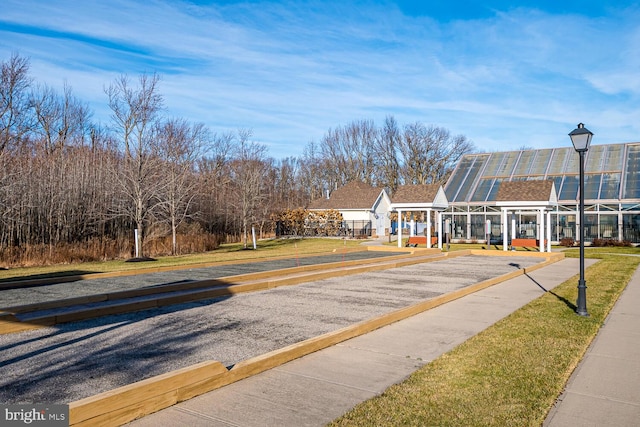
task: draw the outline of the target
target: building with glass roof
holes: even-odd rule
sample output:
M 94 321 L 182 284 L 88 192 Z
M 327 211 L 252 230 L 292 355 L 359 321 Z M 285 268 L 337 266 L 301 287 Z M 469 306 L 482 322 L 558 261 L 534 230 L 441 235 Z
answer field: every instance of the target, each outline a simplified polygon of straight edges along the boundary
M 575 239 L 579 234 L 579 154 L 572 147 L 498 152 L 465 155 L 459 162 L 445 186 L 445 193 L 449 202 L 449 207 L 442 217 L 451 221 L 451 238 L 459 240 L 485 240 L 487 220 L 491 221 L 491 240 L 502 241 L 501 210 L 496 204 L 496 199 L 501 183 L 508 181 L 550 180 L 554 182 L 558 203 L 551 213 L 551 241 L 557 243 L 565 239 Z M 585 242 L 601 239 L 625 240 L 636 244 L 640 243 L 640 143 L 626 143 L 627 144 L 592 145 L 585 156 Z M 539 238 L 540 220 L 535 212 L 520 211 L 513 213 L 518 228 L 517 235 Z

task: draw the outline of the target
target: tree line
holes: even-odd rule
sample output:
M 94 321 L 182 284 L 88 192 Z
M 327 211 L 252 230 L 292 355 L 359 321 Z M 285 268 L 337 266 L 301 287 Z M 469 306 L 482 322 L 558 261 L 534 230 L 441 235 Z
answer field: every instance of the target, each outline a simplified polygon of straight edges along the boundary
M 96 122 L 87 103 L 76 97 L 68 84 L 60 92 L 31 78 L 29 59 L 15 54 L 1 62 L 0 100 L 0 260 L 4 264 L 118 258 L 211 250 L 226 241 L 247 241 L 252 228 L 264 236 L 274 232 L 274 220 L 284 211 L 307 206 L 309 202 L 353 180 L 387 188 L 392 193 L 401 184 L 444 183 L 460 157 L 475 148 L 464 135 L 451 135 L 446 129 L 418 122 L 401 126 L 389 115 L 380 127 L 370 120 L 359 120 L 328 130 L 320 140 L 307 143 L 301 156 L 276 159 L 270 156 L 266 146 L 256 141 L 250 129 L 242 129 L 232 132 L 215 132 L 203 124 L 167 115 L 158 74 L 144 74 L 134 78 L 122 74 L 104 87 L 105 100 L 111 112 L 108 123 Z

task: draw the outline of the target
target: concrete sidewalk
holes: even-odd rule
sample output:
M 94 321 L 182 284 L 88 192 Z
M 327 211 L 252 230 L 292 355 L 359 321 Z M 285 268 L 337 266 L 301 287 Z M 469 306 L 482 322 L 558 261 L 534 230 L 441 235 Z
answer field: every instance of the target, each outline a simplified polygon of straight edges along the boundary
M 394 324 L 293 361 L 257 375 L 176 405 L 128 424 L 135 427 L 152 426 L 322 426 L 343 414 L 358 403 L 378 395 L 391 385 L 401 381 L 413 372 L 564 281 L 578 273 L 578 259 L 565 259 L 559 262 L 459 299 Z M 595 261 L 586 260 L 588 266 Z
M 544 426 L 552 427 L 575 426 L 613 427 L 628 426 L 636 426 L 640 424 L 640 269 L 638 269 L 613 309 L 578 367 L 574 372 L 567 385 L 566 389 L 545 421 Z

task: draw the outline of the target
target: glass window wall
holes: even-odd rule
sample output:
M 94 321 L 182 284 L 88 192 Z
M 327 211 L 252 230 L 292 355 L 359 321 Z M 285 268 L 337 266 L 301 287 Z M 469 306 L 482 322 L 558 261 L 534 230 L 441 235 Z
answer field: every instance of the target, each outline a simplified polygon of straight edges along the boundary
M 587 157 L 585 163 L 585 172 L 589 171 L 601 171 L 606 148 L 606 146 L 600 145 L 597 145 L 590 147 L 587 153 Z
M 622 170 L 623 166 L 624 156 L 624 145 L 609 145 L 607 152 L 607 156 L 604 163 L 603 168 L 604 171 L 618 171 Z
M 471 197 L 471 202 L 485 201 L 490 191 L 492 186 L 493 186 L 494 178 L 490 178 L 486 179 L 481 179 L 474 193 Z
M 551 158 L 551 163 L 548 170 L 548 174 L 559 174 L 564 172 L 564 168 L 569 151 L 566 149 L 555 149 Z
M 589 200 L 593 200 L 598 199 L 599 192 L 600 188 L 601 178 L 601 174 L 588 174 L 584 176 L 585 180 L 584 185 L 585 195 L 585 199 Z
M 635 243 L 640 243 L 640 214 L 623 214 L 623 240 Z
M 552 149 L 513 151 L 496 153 L 472 154 L 464 156 L 445 187 L 447 196 L 452 205 L 451 212 L 477 212 L 483 219 L 473 223 L 473 237 L 479 239 L 483 232 L 484 210 L 499 212 L 496 206 L 492 206 L 502 181 L 516 181 L 546 179 L 553 179 L 560 204 L 554 214 L 554 238 L 571 237 L 576 239 L 575 217 L 578 208 L 579 172 L 579 156 L 571 146 Z M 621 236 L 636 243 L 640 243 L 640 238 L 637 234 L 637 219 L 640 214 L 640 143 L 591 146 L 585 160 L 585 199 L 587 203 L 585 207 L 590 222 L 585 224 L 588 241 L 596 237 L 605 238 L 610 234 L 614 238 Z M 472 226 L 463 215 L 455 215 L 461 230 L 457 238 L 469 240 Z M 619 214 L 623 214 L 623 225 L 618 224 Z
M 487 163 L 482 174 L 482 177 L 493 177 L 498 175 L 498 170 L 504 159 L 505 153 L 501 152 L 497 152 L 492 154 Z
M 528 175 L 534 160 L 536 156 L 536 151 L 524 151 L 521 156 L 514 171 L 514 175 Z
M 488 195 L 487 200 L 488 201 L 495 201 L 502 181 L 503 181 L 503 179 L 497 178 L 494 183 Z
M 602 175 L 602 181 L 601 190 L 600 194 L 599 199 L 618 199 L 620 190 L 620 173 L 608 173 Z
M 468 201 L 469 197 L 469 193 L 473 187 L 476 182 L 476 178 L 487 159 L 487 157 L 477 157 L 475 162 L 471 165 L 468 171 L 468 174 L 461 184 L 459 190 L 455 196 L 454 201 L 462 201 L 460 202 Z
M 531 239 L 533 238 L 538 239 L 537 220 L 537 215 L 533 214 L 521 214 L 520 217 L 520 222 L 518 226 L 517 232 L 519 238 L 526 238 Z
M 457 215 L 453 215 L 452 233 L 454 239 L 467 239 L 467 215 Z
M 475 215 L 471 215 L 471 239 L 478 240 L 485 240 L 485 215 L 477 214 Z
M 445 192 L 449 201 L 455 201 L 455 197 L 458 192 L 461 185 L 465 180 L 470 168 L 473 164 L 476 159 L 476 156 L 464 156 L 458 166 L 451 177 L 448 181 L 445 187 Z
M 598 214 L 585 214 L 584 235 L 585 242 L 591 242 L 593 239 L 598 238 Z M 579 237 L 575 240 L 579 240 Z
M 512 173 L 520 152 L 507 152 L 495 176 L 506 177 L 511 177 Z
M 578 153 L 573 149 L 568 150 L 567 162 L 565 166 L 564 173 L 579 173 L 579 163 L 580 157 Z
M 632 199 L 640 198 L 640 145 L 636 146 L 630 146 L 628 152 L 628 159 L 626 173 L 626 179 L 625 188 L 623 194 L 623 198 Z
M 485 218 L 491 221 L 491 240 L 500 244 L 502 243 L 502 230 L 501 215 L 492 215 L 488 214 Z
M 601 214 L 599 222 L 600 230 L 599 236 L 603 239 L 618 239 L 618 215 L 611 215 Z
M 564 238 L 568 238 L 576 240 L 575 236 L 576 224 L 576 215 L 569 215 L 560 214 L 558 217 L 558 236 L 560 241 Z
M 571 176 L 567 175 L 569 176 L 565 176 L 562 186 L 562 190 L 559 195 L 558 199 L 568 201 L 574 201 L 578 199 L 579 180 L 579 176 Z
M 542 150 L 536 150 L 536 155 L 535 160 L 531 168 L 529 173 L 535 175 L 541 175 L 546 173 L 553 150 L 551 149 L 544 149 Z

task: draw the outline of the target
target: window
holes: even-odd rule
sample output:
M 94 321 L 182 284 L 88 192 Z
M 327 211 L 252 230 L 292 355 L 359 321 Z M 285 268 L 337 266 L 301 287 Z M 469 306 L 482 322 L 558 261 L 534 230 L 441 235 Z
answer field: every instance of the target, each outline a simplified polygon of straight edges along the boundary
M 551 159 L 551 163 L 549 167 L 548 173 L 553 174 L 558 174 L 563 172 L 567 156 L 569 153 L 568 149 L 554 149 L 553 155 Z
M 467 227 L 467 215 L 453 215 L 453 222 L 452 226 L 453 228 L 453 238 L 458 239 L 466 239 Z
M 448 186 L 447 196 L 450 201 L 464 202 L 468 200 L 468 194 L 473 187 L 476 181 L 476 178 L 489 156 L 485 155 L 486 156 L 476 156 L 478 157 L 469 156 L 472 163 L 466 167 L 460 167 L 456 174 L 455 180 L 452 180 L 452 185 Z
M 471 202 L 485 201 L 488 193 L 493 185 L 494 180 L 492 177 L 487 179 L 481 179 L 474 193 L 471 198 Z
M 536 150 L 536 156 L 534 162 L 531 166 L 530 172 L 528 173 L 535 174 L 545 174 L 549 165 L 549 161 L 550 161 L 553 150 L 549 149 L 545 149 L 541 150 Z
M 601 171 L 604 157 L 606 153 L 605 150 L 607 146 L 592 146 L 586 154 L 587 157 L 585 163 L 585 172 Z
M 578 196 L 579 180 L 579 176 L 565 176 L 562 187 L 562 191 L 559 195 L 559 200 L 577 200 Z
M 584 194 L 585 199 L 593 200 L 598 198 L 600 187 L 601 178 L 601 174 L 586 174 L 585 177 L 584 186 L 585 196 Z
M 529 174 L 529 171 L 536 156 L 536 151 L 524 151 L 521 155 L 516 167 L 514 171 L 514 175 L 525 175 Z
M 628 151 L 628 158 L 626 174 L 626 181 L 623 193 L 623 198 L 640 198 L 640 145 L 635 146 L 629 146 Z
M 602 183 L 601 188 L 600 199 L 618 199 L 620 190 L 620 173 L 607 173 L 602 175 Z
M 617 215 L 602 215 L 601 213 L 599 222 L 600 228 L 600 237 L 604 239 L 618 239 L 618 228 Z
M 608 146 L 607 155 L 604 162 L 603 169 L 605 171 L 621 171 L 623 167 L 624 155 L 624 145 L 612 145 Z
M 640 243 L 640 214 L 623 214 L 623 239 L 629 241 L 633 243 Z

